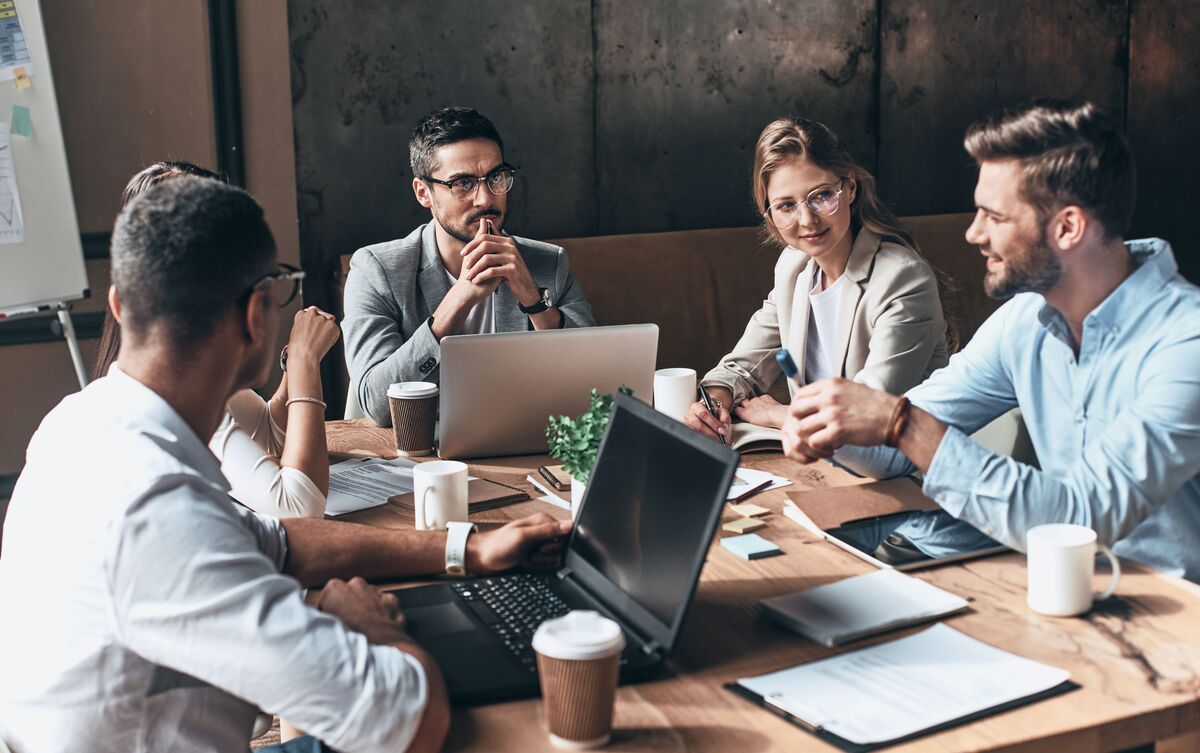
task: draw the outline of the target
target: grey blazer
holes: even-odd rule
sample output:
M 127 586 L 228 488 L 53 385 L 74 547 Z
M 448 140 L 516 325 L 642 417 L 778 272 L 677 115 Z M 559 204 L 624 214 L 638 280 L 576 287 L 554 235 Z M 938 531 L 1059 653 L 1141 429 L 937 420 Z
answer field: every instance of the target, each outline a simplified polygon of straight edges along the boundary
M 386 392 L 391 383 L 406 381 L 439 381 L 440 344 L 431 331 L 430 317 L 450 288 L 437 247 L 433 222 L 418 227 L 406 238 L 365 247 L 354 252 L 345 286 L 342 328 L 351 383 L 350 397 L 356 397 L 365 414 L 383 427 L 391 424 Z M 566 252 L 559 246 L 513 236 L 535 283 L 550 290 L 562 315 L 564 328 L 596 325 L 582 289 L 569 270 Z M 499 286 L 495 301 L 496 332 L 525 331 L 533 327 L 506 285 Z
M 838 309 L 838 333 L 832 365 L 838 375 L 900 395 L 948 363 L 945 322 L 934 271 L 920 255 L 903 245 L 881 240 L 878 234 L 862 228 L 856 236 L 844 274 L 851 285 L 844 286 Z M 703 384 L 729 387 L 736 401 L 768 392 L 781 372 L 773 356 L 785 344 L 797 360 L 803 377 L 803 365 L 798 362 L 805 357 L 811 309 L 809 298 L 815 266 L 805 253 L 790 247 L 783 250 L 775 268 L 775 285 L 762 307 L 752 317 L 738 343 L 703 380 Z M 794 392 L 795 385 L 788 379 L 789 392 Z

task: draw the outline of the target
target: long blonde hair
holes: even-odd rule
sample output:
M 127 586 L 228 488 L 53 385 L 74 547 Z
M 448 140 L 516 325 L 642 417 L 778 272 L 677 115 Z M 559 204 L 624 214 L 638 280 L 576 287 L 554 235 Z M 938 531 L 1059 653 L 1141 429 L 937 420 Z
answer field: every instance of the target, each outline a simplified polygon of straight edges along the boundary
M 768 200 L 767 188 L 771 175 L 781 167 L 798 159 L 806 159 L 817 167 L 854 180 L 857 186 L 856 195 L 850 206 L 853 232 L 865 228 L 888 240 L 896 242 L 922 255 L 915 239 L 879 197 L 875 177 L 855 160 L 838 136 L 824 123 L 788 115 L 773 121 L 764 128 L 756 143 L 752 173 L 752 189 L 756 207 L 763 220 L 763 229 L 766 236 L 783 247 L 788 244 L 767 217 Z M 958 327 L 950 309 L 949 293 L 956 289 L 951 279 L 931 264 L 938 283 L 939 293 L 947 326 L 946 339 L 951 353 L 958 348 Z

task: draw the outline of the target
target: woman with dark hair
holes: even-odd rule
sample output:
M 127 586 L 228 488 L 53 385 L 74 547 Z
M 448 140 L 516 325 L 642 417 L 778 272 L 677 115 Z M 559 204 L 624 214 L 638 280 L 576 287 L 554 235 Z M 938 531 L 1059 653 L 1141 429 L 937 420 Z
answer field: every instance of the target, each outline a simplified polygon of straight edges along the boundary
M 782 347 L 789 348 L 798 367 L 802 384 L 837 375 L 900 395 L 948 363 L 948 340 L 954 339 L 944 318 L 937 273 L 919 253 L 914 239 L 877 196 L 875 178 L 854 160 L 838 137 L 821 122 L 786 116 L 769 124 L 757 140 L 752 177 L 754 199 L 769 238 L 784 248 L 775 268 L 774 287 L 736 345 L 701 382 L 715 401 L 715 416 L 700 402 L 693 404 L 684 422 L 707 435 L 731 437 L 731 417 L 762 426 L 782 428 L 788 408 L 767 394 L 781 372 L 774 355 Z M 789 391 L 797 386 L 788 380 Z
M 283 379 L 269 403 L 250 389 L 239 391 L 228 401 L 226 413 L 209 443 L 231 485 L 231 495 L 241 503 L 258 512 L 279 517 L 323 517 L 329 481 L 323 410 L 314 409 L 314 402 L 323 408 L 319 363 L 341 334 L 333 316 L 313 306 L 296 312 L 290 338 L 280 362 L 286 363 Z M 133 175 L 122 194 L 121 207 L 149 188 L 167 180 L 196 178 L 221 180 L 219 175 L 188 162 L 163 160 Z M 109 309 L 106 313 L 97 359 L 92 371 L 92 379 L 102 378 L 116 364 L 120 348 L 120 322 Z M 278 305 L 286 305 L 300 294 L 302 273 L 297 272 L 288 289 L 280 293 Z

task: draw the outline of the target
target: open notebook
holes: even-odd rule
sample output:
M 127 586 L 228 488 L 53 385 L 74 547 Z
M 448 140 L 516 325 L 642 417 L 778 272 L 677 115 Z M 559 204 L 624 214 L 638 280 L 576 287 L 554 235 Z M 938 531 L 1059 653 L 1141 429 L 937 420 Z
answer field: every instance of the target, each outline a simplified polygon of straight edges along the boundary
M 732 425 L 730 448 L 742 454 L 782 451 L 782 435 L 780 430 L 745 422 L 739 422 Z

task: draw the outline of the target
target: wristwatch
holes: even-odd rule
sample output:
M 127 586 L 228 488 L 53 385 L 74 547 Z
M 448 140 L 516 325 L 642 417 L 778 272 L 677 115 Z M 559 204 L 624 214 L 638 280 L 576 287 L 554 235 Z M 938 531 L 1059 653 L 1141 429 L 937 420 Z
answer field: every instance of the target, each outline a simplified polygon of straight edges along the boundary
M 465 556 L 467 540 L 470 534 L 477 529 L 475 524 L 467 522 L 447 522 L 447 537 L 445 557 L 445 570 L 448 575 L 459 577 L 466 575 Z
M 282 349 L 280 353 L 279 360 L 281 371 L 286 373 L 287 367 L 287 363 L 288 347 L 286 344 Z
M 539 288 L 540 298 L 533 306 L 526 307 L 518 302 L 518 306 L 521 312 L 527 315 L 537 314 L 545 311 L 554 305 L 554 299 L 548 288 Z

